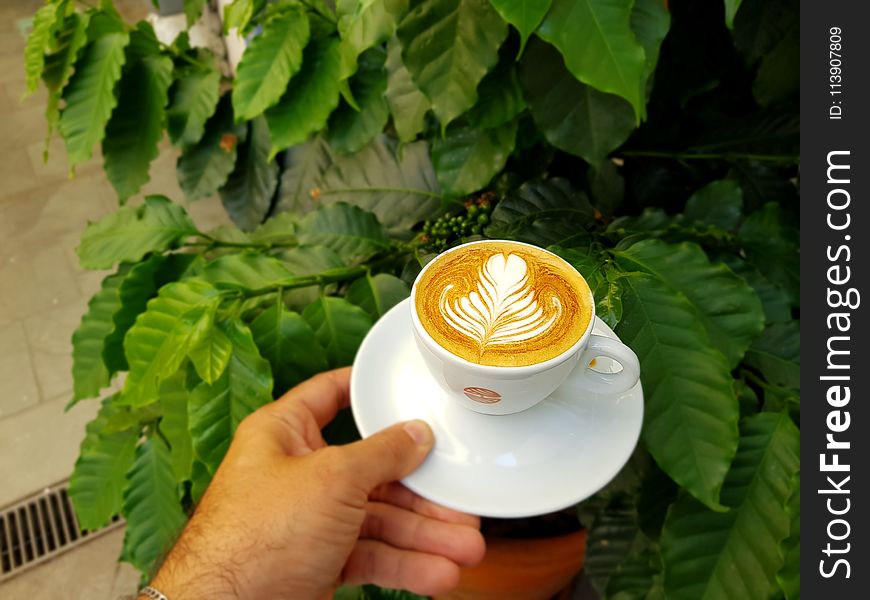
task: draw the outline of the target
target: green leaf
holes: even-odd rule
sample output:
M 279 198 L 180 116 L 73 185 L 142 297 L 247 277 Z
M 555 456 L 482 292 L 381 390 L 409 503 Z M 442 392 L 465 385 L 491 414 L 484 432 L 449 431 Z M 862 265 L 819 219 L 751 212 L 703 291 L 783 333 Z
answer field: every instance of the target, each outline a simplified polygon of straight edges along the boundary
M 632 0 L 553 0 L 552 7 L 538 30 L 538 35 L 559 49 L 564 58 L 567 68 L 576 78 L 600 91 L 620 96 L 631 104 L 638 122 L 645 116 L 645 51 L 635 38 L 630 26 Z
M 143 185 L 148 182 L 150 165 L 159 152 L 157 144 L 162 137 L 165 118 L 165 108 L 168 101 L 168 89 L 172 81 L 173 65 L 170 57 L 155 55 L 134 62 L 125 69 L 119 84 L 119 95 L 118 104 L 107 124 L 102 146 L 106 176 L 112 184 L 122 203 L 138 192 Z M 139 32 L 134 31 L 132 37 Z
M 791 0 L 750 0 L 745 3 L 741 2 L 742 8 L 734 16 L 732 36 L 735 45 L 748 65 L 752 66 L 760 59 L 771 52 L 785 35 L 793 28 L 799 24 L 799 12 L 795 3 Z M 725 0 L 730 3 L 735 0 Z
M 529 36 L 538 28 L 551 6 L 553 0 L 491 0 L 492 4 L 505 21 L 512 25 L 518 30 L 521 40 L 519 54 L 522 54 Z
M 315 275 L 333 269 L 341 268 L 346 266 L 345 261 L 334 251 L 326 246 L 314 245 L 301 245 L 283 252 L 280 257 L 285 266 L 296 276 Z M 315 301 L 323 293 L 331 293 L 335 291 L 335 285 L 325 286 L 321 293 L 321 286 L 316 285 L 293 289 L 285 293 L 285 301 L 288 306 L 300 311 L 306 306 Z
M 753 94 L 760 105 L 766 107 L 785 101 L 799 93 L 800 75 L 800 52 L 799 27 L 796 23 L 771 51 L 763 56 L 752 88 Z
M 95 418 L 87 424 L 85 435 L 69 484 L 69 492 L 81 529 L 93 531 L 105 526 L 121 510 L 123 499 L 122 495 L 126 484 L 125 476 L 133 462 L 136 445 L 140 436 L 138 428 L 132 428 L 112 433 L 107 432 L 108 422 L 121 410 L 112 403 L 114 395 L 103 400 L 100 410 Z
M 600 593 L 607 588 L 611 574 L 628 556 L 635 544 L 638 537 L 637 509 L 626 494 L 620 494 L 611 500 L 596 516 L 589 530 L 584 561 L 584 575 Z
M 83 316 L 80 324 L 72 336 L 73 354 L 73 398 L 68 408 L 80 400 L 97 396 L 102 388 L 110 383 L 110 373 L 103 361 L 103 351 L 107 336 L 114 330 L 113 317 L 121 308 L 119 289 L 125 275 L 123 270 L 104 278 L 101 288 L 89 301 L 88 310 Z
M 190 146 L 197 143 L 202 138 L 208 118 L 214 114 L 218 103 L 221 74 L 214 64 L 214 57 L 210 53 L 202 52 L 197 55 L 198 60 L 205 66 L 185 66 L 177 69 L 175 81 L 170 91 L 170 103 L 166 110 L 168 135 L 173 144 L 182 147 Z
M 304 142 L 312 135 L 325 127 L 329 116 L 338 105 L 339 99 L 339 41 L 333 37 L 313 38 L 304 51 L 301 70 L 292 77 L 286 90 L 276 105 L 266 110 L 265 115 L 272 141 L 269 157 L 273 157 L 281 150 Z
M 228 33 L 230 29 L 236 28 L 240 33 L 245 31 L 254 14 L 254 6 L 255 0 L 233 0 L 230 4 L 226 5 L 224 9 L 223 21 L 224 25 L 224 33 Z
M 762 373 L 767 381 L 773 384 L 799 390 L 800 386 L 800 330 L 799 321 L 788 321 L 790 322 L 772 324 L 765 329 L 761 336 L 757 338 L 747 352 L 744 361 L 748 365 Z
M 775 589 L 775 575 L 784 562 L 778 546 L 789 534 L 790 520 L 785 508 L 791 489 L 791 480 L 799 467 L 799 432 L 786 414 L 762 413 L 749 418 L 743 425 L 739 449 L 722 490 L 722 502 L 731 509 L 724 513 L 712 512 L 689 496 L 684 496 L 670 509 L 662 535 L 662 548 L 665 570 L 665 586 L 668 598 L 702 600 L 709 598 L 744 598 L 748 600 L 769 598 Z
M 236 165 L 220 192 L 221 201 L 225 209 L 234 222 L 244 231 L 251 231 L 264 220 L 269 211 L 278 180 L 278 166 L 270 157 L 271 140 L 265 119 L 258 118 L 250 122 L 250 130 L 246 140 L 238 149 Z
M 697 308 L 713 347 L 721 351 L 732 369 L 738 364 L 754 339 L 762 332 L 764 325 L 764 314 L 760 301 L 754 291 L 746 283 L 723 264 L 710 262 L 703 250 L 689 241 L 678 245 L 668 244 L 658 240 L 646 240 L 615 253 L 617 261 L 627 271 L 642 271 L 653 275 L 684 296 Z
M 431 106 L 428 99 L 416 86 L 402 60 L 402 49 L 397 37 L 392 37 L 387 46 L 388 51 L 386 65 L 388 76 L 385 97 L 393 119 L 393 123 L 400 141 L 405 142 L 413 141 L 425 129 L 425 117 Z
M 169 445 L 170 449 L 170 461 L 175 479 L 180 482 L 191 478 L 193 458 L 192 444 L 188 421 L 188 402 L 189 394 L 186 384 L 187 373 L 185 369 L 181 369 L 161 383 L 159 394 L 159 400 L 162 411 L 162 417 L 159 423 L 159 428 Z
M 784 557 L 784 564 L 776 576 L 777 581 L 785 596 L 786 600 L 799 600 L 800 596 L 800 472 L 799 470 L 791 480 L 791 493 L 786 506 L 786 512 L 790 519 L 789 535 L 781 544 L 781 550 Z
M 512 120 L 527 107 L 517 77 L 517 70 L 513 60 L 503 60 L 490 72 L 484 77 L 478 87 L 478 101 L 466 115 L 469 123 L 475 127 L 490 128 L 502 125 Z
M 623 317 L 615 333 L 636 353 L 642 366 L 641 375 L 645 397 L 643 440 L 659 466 L 675 481 L 714 510 L 721 510 L 719 491 L 737 447 L 738 406 L 728 363 L 722 354 L 711 347 L 704 326 L 703 318 L 686 297 L 655 277 L 641 273 L 632 273 L 623 278 Z
M 211 196 L 226 183 L 236 164 L 238 144 L 244 142 L 247 134 L 247 123 L 234 124 L 229 95 L 224 95 L 219 101 L 215 114 L 206 121 L 205 132 L 199 142 L 192 146 L 185 148 L 177 163 L 177 173 L 179 185 L 189 200 L 195 200 Z
M 444 129 L 453 120 L 475 104 L 477 100 L 477 87 L 483 77 L 498 62 L 498 49 L 507 36 L 508 27 L 487 0 L 430 0 L 414 7 L 400 24 L 397 33 L 403 48 L 403 61 L 417 86 L 430 100 L 435 114 Z
M 742 0 L 724 0 L 725 4 L 725 21 L 728 28 L 732 30 L 734 23 L 734 18 L 741 4 Z
M 275 258 L 252 252 L 225 255 L 211 262 L 204 268 L 201 277 L 218 288 L 233 289 L 240 289 L 248 291 L 256 291 L 288 284 L 293 278 L 294 273 L 289 270 L 282 261 Z
M 512 239 L 545 247 L 550 245 L 573 246 L 581 245 L 589 237 L 584 227 L 594 223 L 593 209 L 584 194 L 574 189 L 567 180 L 559 178 L 534 181 L 526 183 L 499 203 L 494 210 L 491 218 L 492 222 L 486 230 L 486 235 L 491 238 Z
M 537 40 L 532 40 L 520 64 L 520 80 L 535 122 L 548 141 L 554 146 L 592 163 L 601 160 L 625 141 L 635 128 L 635 119 L 630 105 L 618 96 L 600 91 L 577 80 L 564 66 L 561 57 L 553 47 Z
M 147 303 L 147 310 L 138 316 L 135 323 L 124 338 L 124 347 L 129 369 L 121 402 L 126 405 L 141 406 L 157 400 L 159 387 L 162 381 L 174 374 L 179 368 L 187 355 L 196 330 L 195 324 L 183 318 L 186 314 L 216 305 L 220 299 L 220 292 L 209 284 L 199 280 L 192 279 L 185 281 L 172 283 L 161 288 L 158 296 Z
M 253 119 L 278 102 L 291 78 L 299 69 L 302 63 L 302 52 L 309 39 L 310 32 L 308 19 L 305 12 L 298 5 L 290 5 L 263 24 L 263 31 L 252 39 L 245 51 L 239 64 L 232 93 L 233 108 L 237 120 L 248 120 Z
M 60 116 L 59 129 L 65 141 L 69 162 L 72 167 L 91 158 L 93 145 L 102 140 L 111 113 L 117 104 L 114 88 L 120 77 L 125 58 L 124 50 L 130 39 L 129 34 L 120 31 L 102 35 L 86 46 L 83 53 L 76 62 L 76 69 L 62 93 L 66 105 Z M 89 26 L 89 31 L 98 20 L 94 17 Z
M 400 152 L 388 137 L 381 135 L 355 155 L 335 156 L 324 141 L 319 138 L 289 150 L 285 156 L 286 167 L 282 176 L 276 212 L 288 211 L 301 215 L 309 213 L 320 206 L 340 201 L 350 203 L 375 213 L 381 223 L 396 237 L 408 237 L 408 231 L 413 225 L 439 214 L 442 197 L 429 156 L 427 143 L 422 141 L 403 145 Z
M 282 393 L 314 375 L 328 369 L 329 365 L 325 350 L 322 348 L 309 324 L 296 312 L 286 310 L 282 301 L 278 301 L 255 319 L 250 326 L 254 341 L 263 357 L 268 360 L 274 373 L 276 392 Z
M 753 213 L 745 220 L 738 233 L 738 239 L 744 248 L 747 260 L 771 281 L 783 287 L 793 304 L 798 304 L 800 293 L 800 262 L 798 229 L 790 215 L 785 214 L 778 204 L 768 203 L 761 209 Z
M 103 344 L 102 358 L 110 376 L 119 371 L 128 371 L 128 365 L 124 355 L 123 342 L 126 333 L 135 322 L 137 316 L 146 310 L 147 303 L 163 285 L 178 280 L 192 264 L 195 255 L 185 254 L 160 255 L 155 253 L 144 261 L 133 265 L 122 279 L 118 292 L 120 305 L 112 317 L 112 327 Z
M 325 349 L 331 368 L 351 365 L 359 346 L 372 324 L 372 319 L 364 310 L 341 298 L 321 296 L 318 300 L 307 306 L 301 315 L 314 331 L 319 343 Z
M 135 461 L 127 476 L 128 483 L 124 495 L 124 514 L 126 526 L 122 553 L 125 561 L 129 562 L 145 575 L 151 575 L 158 560 L 164 556 L 187 520 L 181 505 L 179 489 L 173 473 L 170 453 L 164 442 L 155 436 L 150 438 L 137 448 Z
M 346 154 L 358 151 L 370 142 L 377 134 L 381 132 L 389 117 L 389 109 L 384 95 L 387 87 L 387 73 L 384 67 L 386 58 L 385 51 L 375 47 L 359 57 L 359 70 L 350 82 L 350 89 L 359 108 L 356 109 L 347 104 L 343 104 L 330 116 L 328 124 L 328 141 L 336 151 Z
M 714 181 L 693 193 L 687 202 L 683 213 L 686 219 L 712 225 L 724 230 L 735 230 L 742 216 L 743 194 L 737 182 L 733 180 L 724 179 L 722 180 Z
M 784 167 L 756 162 L 735 160 L 730 162 L 734 173 L 741 185 L 746 212 L 754 211 L 771 201 L 775 201 L 785 206 L 798 205 L 798 196 L 795 184 L 790 180 L 789 167 Z
M 36 91 L 45 65 L 45 56 L 50 47 L 54 31 L 58 25 L 58 21 L 63 18 L 61 7 L 54 3 L 49 3 L 39 8 L 33 17 L 32 28 L 27 38 L 24 54 L 25 58 L 25 67 L 26 85 L 25 97 Z
M 227 365 L 232 351 L 232 344 L 226 335 L 210 321 L 205 331 L 192 342 L 188 354 L 200 378 L 208 384 L 212 384 L 220 377 Z
M 338 19 L 338 30 L 341 38 L 340 53 L 340 69 L 339 78 L 343 80 L 348 79 L 357 72 L 357 60 L 360 55 L 390 38 L 394 34 L 398 22 L 408 10 L 408 0 L 337 0 L 336 7 Z
M 373 214 L 356 206 L 344 203 L 334 203 L 326 205 L 314 212 L 308 214 L 299 222 L 298 237 L 300 242 L 307 244 L 318 244 L 327 246 L 349 263 L 363 261 L 382 251 L 388 250 L 392 245 L 384 229 Z
M 144 204 L 137 207 L 124 207 L 87 226 L 77 250 L 81 266 L 88 269 L 106 269 L 119 262 L 137 262 L 150 252 L 161 252 L 173 247 L 186 237 L 197 233 L 195 226 L 183 208 L 162 196 L 146 196 Z
M 368 272 L 365 277 L 356 280 L 348 289 L 346 297 L 348 301 L 362 308 L 375 320 L 381 317 L 391 308 L 409 296 L 410 290 L 406 283 L 393 275 L 382 273 L 373 276 Z
M 630 26 L 637 40 L 644 49 L 645 57 L 645 67 L 642 82 L 647 87 L 647 97 L 651 90 L 649 79 L 655 70 L 658 60 L 660 47 L 670 28 L 670 14 L 667 4 L 659 0 L 635 0 L 631 13 Z
M 489 130 L 475 127 L 450 127 L 444 137 L 434 139 L 432 143 L 432 157 L 439 183 L 446 194 L 457 196 L 468 195 L 486 186 L 494 176 L 502 170 L 514 148 L 518 122 L 512 121 Z
M 660 554 L 652 549 L 647 548 L 636 552 L 632 552 L 625 560 L 610 576 L 604 596 L 609 600 L 665 600 L 661 571 L 662 567 Z
M 238 320 L 233 319 L 218 325 L 232 343 L 232 354 L 225 370 L 219 379 L 212 385 L 202 381 L 192 391 L 189 401 L 189 420 L 194 449 L 197 457 L 208 467 L 209 472 L 214 473 L 220 463 L 239 424 L 246 416 L 272 400 L 272 377 L 269 364 L 260 354 L 248 328 Z
M 792 320 L 790 299 L 781 286 L 772 283 L 755 268 L 750 265 L 744 260 L 734 257 L 725 257 L 724 259 L 733 272 L 743 278 L 755 291 L 761 301 L 765 314 L 765 320 L 767 324 L 786 322 Z
M 191 498 L 194 503 L 198 503 L 205 492 L 212 479 L 212 473 L 209 472 L 207 467 L 200 461 L 194 458 L 191 473 Z
M 567 249 L 552 245 L 549 250 L 553 251 L 570 263 L 576 269 L 581 273 L 592 291 L 596 302 L 595 314 L 612 328 L 616 327 L 622 317 L 622 291 L 621 280 L 616 270 L 605 266 L 603 257 L 593 253 L 576 249 Z
M 205 7 L 209 0 L 183 0 L 183 6 L 188 28 L 192 27 L 200 18 Z

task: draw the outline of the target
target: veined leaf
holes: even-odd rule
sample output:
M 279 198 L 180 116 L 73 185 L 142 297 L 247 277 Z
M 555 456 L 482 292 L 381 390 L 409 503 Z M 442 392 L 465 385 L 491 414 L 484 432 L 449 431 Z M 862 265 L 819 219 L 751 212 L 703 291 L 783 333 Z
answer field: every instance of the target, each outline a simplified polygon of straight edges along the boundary
M 738 233 L 738 239 L 745 249 L 747 260 L 766 276 L 770 281 L 783 287 L 794 305 L 799 302 L 800 281 L 799 266 L 800 261 L 799 250 L 798 230 L 788 215 L 784 213 L 778 204 L 768 203 L 761 209 L 751 214 L 743 223 Z
M 719 492 L 737 447 L 738 406 L 727 361 L 721 353 L 711 347 L 703 323 L 703 318 L 686 297 L 657 278 L 643 273 L 631 273 L 623 278 L 623 317 L 616 331 L 619 336 L 637 355 L 642 366 L 641 378 L 646 396 L 643 434 L 646 445 L 658 464 L 670 477 L 711 508 L 720 511 Z
M 246 140 L 238 149 L 236 165 L 220 192 L 221 201 L 228 214 L 239 227 L 246 231 L 252 230 L 264 220 L 271 206 L 271 202 L 278 182 L 278 166 L 270 157 L 271 140 L 265 119 L 261 117 L 250 122 L 250 130 Z
M 73 398 L 68 407 L 83 399 L 97 396 L 102 388 L 110 383 L 110 373 L 103 361 L 103 351 L 107 336 L 114 330 L 113 317 L 121 308 L 119 289 L 125 275 L 123 270 L 104 278 L 101 288 L 90 300 L 87 311 L 83 316 L 79 326 L 72 336 L 73 352 Z
M 185 369 L 181 369 L 161 383 L 159 394 L 159 400 L 162 411 L 162 417 L 159 423 L 159 428 L 169 445 L 171 466 L 175 479 L 179 482 L 190 479 L 192 470 L 193 454 L 191 438 L 189 430 L 187 410 L 189 394 L 186 385 L 186 379 L 187 375 Z
M 512 120 L 527 107 L 517 77 L 517 69 L 512 59 L 500 63 L 482 79 L 478 87 L 478 101 L 465 116 L 473 127 L 490 128 L 502 125 Z
M 391 242 L 384 229 L 373 214 L 356 206 L 340 202 L 327 205 L 305 216 L 299 223 L 298 236 L 300 242 L 308 244 L 319 244 L 329 247 L 348 262 L 363 261 L 380 252 L 390 248 Z
M 194 458 L 191 473 L 191 497 L 194 503 L 198 503 L 202 497 L 211 481 L 213 475 L 208 470 L 205 464 Z
M 82 267 L 90 269 L 106 269 L 119 262 L 137 262 L 149 252 L 161 252 L 172 247 L 185 238 L 196 233 L 196 228 L 183 208 L 162 196 L 147 196 L 144 204 L 137 207 L 124 207 L 87 226 L 77 251 Z
M 519 54 L 522 54 L 529 36 L 538 28 L 551 6 L 553 0 L 491 0 L 494 7 L 504 19 L 518 30 L 521 40 Z
M 742 191 L 736 181 L 724 179 L 722 180 L 714 181 L 693 193 L 687 202 L 683 213 L 686 219 L 693 221 L 697 221 L 718 227 L 724 230 L 734 230 L 742 216 Z
M 147 310 L 138 316 L 135 323 L 130 329 L 124 339 L 125 354 L 130 368 L 121 401 L 124 405 L 141 406 L 157 400 L 160 383 L 177 371 L 188 353 L 195 331 L 195 324 L 183 318 L 187 313 L 215 305 L 219 302 L 221 292 L 206 282 L 193 279 L 185 281 L 172 283 L 163 287 L 157 297 L 148 302 Z
M 309 324 L 296 312 L 286 310 L 280 298 L 274 305 L 259 315 L 250 325 L 254 341 L 264 358 L 268 360 L 275 378 L 275 392 L 282 393 L 308 378 L 327 369 L 329 365 L 326 353 L 321 346 Z
M 254 8 L 255 0 L 233 0 L 230 4 L 226 5 L 224 9 L 223 21 L 224 25 L 224 33 L 228 33 L 230 29 L 236 28 L 240 33 L 245 31 L 254 14 Z
M 79 456 L 70 479 L 69 492 L 81 529 L 93 531 L 102 527 L 121 511 L 123 499 L 123 491 L 126 485 L 125 475 L 132 465 L 136 446 L 140 436 L 138 427 L 110 433 L 106 429 L 111 418 L 122 409 L 113 404 L 114 395 L 103 400 L 101 408 L 97 415 L 86 427 L 85 437 L 81 444 Z
M 507 25 L 487 0 L 431 0 L 414 7 L 400 24 L 397 33 L 403 48 L 403 61 L 417 86 L 431 101 L 433 109 L 443 128 L 477 102 L 477 87 L 483 77 L 498 62 L 498 50 L 508 33 Z
M 798 390 L 800 389 L 800 328 L 798 320 L 769 325 L 764 331 L 753 343 L 747 352 L 744 360 L 745 364 L 753 367 L 763 374 L 766 380 L 770 383 Z
M 517 129 L 516 120 L 491 129 L 484 129 L 476 127 L 453 127 L 448 129 L 444 137 L 433 140 L 432 147 L 432 157 L 439 183 L 447 194 L 458 196 L 470 194 L 486 186 L 495 175 L 501 171 L 514 148 Z
M 182 276 L 194 260 L 194 254 L 176 254 L 164 255 L 156 254 L 143 261 L 133 265 L 122 278 L 118 292 L 120 305 L 112 317 L 112 329 L 103 342 L 102 358 L 110 376 L 119 371 L 128 371 L 128 365 L 124 354 L 123 343 L 124 337 L 138 315 L 146 310 L 147 303 L 163 285 L 177 280 Z
M 584 561 L 584 576 L 588 577 L 593 586 L 601 593 L 607 588 L 611 575 L 623 562 L 638 543 L 639 534 L 637 520 L 637 510 L 631 498 L 624 494 L 618 494 L 599 511 L 589 529 L 586 554 Z
M 486 230 L 486 235 L 493 238 L 512 239 L 542 246 L 557 245 L 569 247 L 580 245 L 590 237 L 583 227 L 584 223 L 592 224 L 594 220 L 594 211 L 585 194 L 574 189 L 567 180 L 558 178 L 527 182 L 497 205 L 492 214 L 492 222 Z
M 218 258 L 207 265 L 202 272 L 202 278 L 219 288 L 248 290 L 255 291 L 291 283 L 294 275 L 281 260 L 261 254 L 250 252 L 251 253 L 231 254 Z
M 207 324 L 203 326 L 201 334 L 195 336 L 191 343 L 188 355 L 200 378 L 208 384 L 212 384 L 220 377 L 227 365 L 232 349 L 231 343 L 226 335 L 214 323 L 213 318 L 208 320 Z
M 188 28 L 193 26 L 198 21 L 202 14 L 204 8 L 208 1 L 209 0 L 183 0 L 183 7 L 187 22 Z
M 372 324 L 371 317 L 360 308 L 341 298 L 321 296 L 318 300 L 307 306 L 301 315 L 314 331 L 317 339 L 325 350 L 332 368 L 351 365 L 359 346 Z
M 388 75 L 385 97 L 400 141 L 405 142 L 413 141 L 425 126 L 425 116 L 431 106 L 425 95 L 417 88 L 412 79 L 402 60 L 402 49 L 398 40 L 395 36 L 390 39 L 387 46 L 388 50 L 386 64 Z
M 333 269 L 345 267 L 347 263 L 334 251 L 328 247 L 320 245 L 300 245 L 283 252 L 280 257 L 285 266 L 296 276 L 315 275 Z M 335 284 L 323 287 L 315 285 L 293 289 L 285 293 L 284 297 L 286 305 L 298 311 L 302 311 L 307 305 L 315 301 L 322 293 L 329 294 L 335 292 Z
M 173 474 L 169 449 L 159 437 L 153 436 L 136 449 L 135 461 L 127 477 L 128 482 L 124 495 L 124 513 L 126 528 L 122 553 L 124 560 L 131 563 L 143 574 L 150 574 L 156 562 L 167 551 L 187 520 L 182 508 L 178 485 Z
M 784 558 L 784 563 L 781 569 L 777 574 L 777 581 L 785 596 L 786 600 L 799 600 L 800 596 L 800 472 L 799 470 L 791 480 L 791 493 L 786 506 L 786 512 L 790 519 L 790 529 L 788 537 L 782 542 L 781 547 Z
M 366 51 L 390 38 L 394 33 L 399 20 L 405 15 L 408 9 L 408 0 L 338 0 L 336 7 L 338 19 L 338 30 L 341 38 L 340 55 L 340 69 L 339 76 L 341 80 L 348 79 L 357 72 L 357 58 Z
M 291 213 L 281 213 L 270 218 L 254 230 L 250 235 L 251 240 L 263 243 L 281 243 L 288 244 L 296 241 L 296 229 L 299 218 L 295 215 Z
M 725 21 L 728 28 L 732 30 L 734 23 L 734 18 L 741 4 L 742 0 L 725 0 Z
M 229 176 L 235 167 L 239 143 L 243 143 L 247 135 L 247 123 L 234 124 L 229 95 L 224 95 L 219 101 L 215 114 L 206 121 L 205 132 L 199 142 L 192 146 L 185 148 L 177 163 L 177 175 L 180 186 L 189 200 L 195 200 L 211 196 L 226 183 Z
M 348 301 L 362 308 L 375 320 L 379 319 L 391 308 L 409 296 L 410 290 L 407 284 L 402 280 L 390 274 L 382 273 L 372 276 L 370 273 L 358 279 L 349 287 L 346 297 Z
M 329 118 L 327 135 L 330 145 L 338 152 L 348 154 L 358 151 L 370 142 L 383 128 L 389 117 L 389 109 L 384 95 L 387 87 L 387 74 L 384 68 L 386 54 L 380 48 L 372 48 L 359 57 L 359 70 L 350 82 L 350 89 L 358 106 L 358 110 L 347 104 L 340 106 Z
M 172 81 L 173 64 L 169 57 L 155 55 L 138 60 L 126 68 L 120 81 L 118 107 L 113 111 L 106 128 L 103 144 L 104 169 L 122 203 L 138 192 L 142 185 L 148 182 L 150 164 L 159 153 L 157 145 L 162 136 L 165 117 L 165 107 L 168 101 L 168 89 Z
M 554 146 L 592 163 L 602 160 L 625 141 L 635 128 L 635 119 L 630 105 L 618 96 L 600 91 L 577 80 L 563 65 L 562 58 L 554 48 L 538 40 L 532 40 L 520 64 L 520 79 L 535 122 L 549 142 Z
M 754 289 L 762 304 L 765 314 L 765 319 L 767 324 L 786 322 L 792 320 L 790 299 L 782 287 L 771 282 L 754 267 L 750 265 L 744 260 L 733 256 L 722 258 L 733 272 L 742 278 Z
M 59 130 L 65 141 L 70 165 L 74 166 L 91 158 L 93 145 L 102 140 L 106 125 L 117 102 L 114 88 L 120 77 L 125 58 L 124 50 L 131 37 L 125 32 L 119 31 L 102 35 L 90 43 L 76 62 L 77 67 L 63 93 L 66 106 L 60 115 Z M 94 28 L 97 18 L 90 21 L 89 27 Z
M 739 449 L 722 490 L 721 502 L 731 509 L 724 513 L 713 512 L 689 496 L 684 496 L 673 505 L 666 519 L 661 542 L 664 561 L 665 587 L 668 598 L 700 600 L 711 598 L 745 598 L 749 600 L 769 598 L 775 589 L 775 576 L 784 561 L 777 545 L 789 535 L 790 519 L 785 509 L 791 490 L 791 479 L 799 467 L 799 432 L 786 414 L 762 413 L 748 418 L 743 426 Z
M 623 290 L 619 271 L 606 264 L 601 256 L 589 250 L 575 249 L 567 249 L 552 245 L 549 250 L 556 253 L 567 261 L 582 274 L 593 293 L 596 303 L 595 311 L 597 316 L 612 328 L 616 328 L 623 315 L 622 298 Z
M 554 45 L 563 55 L 567 68 L 577 79 L 599 91 L 618 95 L 627 100 L 633 108 L 638 123 L 645 115 L 645 53 L 631 29 L 630 22 L 633 0 L 553 0 L 552 6 L 537 32 L 540 37 Z
M 764 315 L 761 303 L 753 289 L 723 264 L 711 263 L 700 246 L 687 242 L 677 245 L 665 243 L 659 240 L 645 240 L 615 253 L 617 261 L 626 271 L 641 271 L 649 273 L 659 278 L 676 291 L 682 293 L 697 307 L 712 345 L 724 354 L 731 368 L 738 364 L 754 339 L 762 332 L 764 325 Z
M 73 13 L 65 18 L 62 29 L 57 33 L 53 52 L 45 56 L 42 77 L 48 90 L 48 96 L 45 115 L 48 126 L 44 159 L 47 160 L 49 139 L 59 123 L 61 93 L 66 86 L 73 72 L 73 65 L 77 60 L 79 52 L 87 42 L 87 33 L 89 18 L 89 13 Z
M 291 78 L 286 90 L 276 105 L 266 110 L 265 115 L 271 137 L 270 159 L 274 157 L 279 151 L 306 141 L 310 136 L 324 128 L 330 115 L 339 103 L 339 41 L 332 37 L 319 37 L 311 40 L 304 50 L 301 70 Z
M 203 137 L 206 122 L 217 109 L 221 73 L 215 68 L 213 55 L 203 52 L 198 54 L 198 60 L 206 66 L 186 66 L 177 70 L 177 76 L 170 92 L 171 100 L 166 112 L 167 116 L 167 128 L 170 139 L 174 145 L 184 147 L 195 144 Z
M 26 86 L 25 97 L 36 91 L 45 63 L 45 55 L 51 44 L 53 32 L 58 25 L 58 21 L 63 18 L 63 8 L 54 3 L 48 3 L 39 8 L 33 17 L 32 28 L 27 40 L 24 53 L 25 57 L 25 64 Z
M 286 168 L 283 175 L 276 212 L 288 211 L 301 215 L 307 214 L 320 206 L 341 201 L 356 205 L 374 213 L 391 234 L 399 237 L 408 235 L 408 230 L 414 225 L 438 214 L 442 198 L 429 155 L 427 143 L 422 141 L 403 145 L 400 153 L 387 136 L 380 135 L 370 144 L 354 155 L 334 156 L 326 143 L 319 138 L 289 150 L 286 156 Z
M 233 108 L 237 120 L 250 120 L 260 115 L 268 108 L 278 102 L 291 78 L 299 69 L 302 63 L 302 51 L 308 41 L 310 33 L 308 19 L 301 7 L 294 5 L 289 6 L 271 18 L 264 24 L 262 33 L 251 40 L 244 53 L 238 68 L 232 95 Z
M 272 400 L 272 377 L 269 364 L 260 354 L 249 329 L 239 321 L 233 319 L 217 325 L 232 343 L 232 353 L 226 368 L 220 378 L 213 384 L 202 382 L 196 386 L 190 396 L 188 413 L 193 445 L 196 455 L 213 474 L 219 465 L 240 422 L 249 414 Z
M 642 85 L 646 86 L 647 96 L 651 90 L 650 77 L 654 72 L 658 62 L 660 47 L 670 28 L 670 13 L 666 4 L 657 0 L 635 0 L 632 9 L 630 23 L 631 28 L 637 40 L 644 49 L 645 57 L 645 66 L 642 78 Z

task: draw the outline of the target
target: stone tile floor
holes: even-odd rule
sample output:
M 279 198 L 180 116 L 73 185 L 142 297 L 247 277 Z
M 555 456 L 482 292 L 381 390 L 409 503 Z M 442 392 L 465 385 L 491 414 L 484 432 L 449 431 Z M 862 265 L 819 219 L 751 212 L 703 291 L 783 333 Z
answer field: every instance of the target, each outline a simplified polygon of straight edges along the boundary
M 62 411 L 71 394 L 71 336 L 105 273 L 84 271 L 78 265 L 74 249 L 85 225 L 117 207 L 117 198 L 102 171 L 98 147 L 93 160 L 77 168 L 75 177 L 70 179 L 62 141 L 56 137 L 50 141 L 48 162 L 43 162 L 46 126 L 44 119 L 45 95 L 43 90 L 22 101 L 24 86 L 23 52 L 26 21 L 40 6 L 43 0 L 0 0 L 0 508 L 69 476 L 87 422 L 96 412 L 96 402 L 83 402 L 67 414 Z M 134 593 L 137 577 L 130 565 L 116 563 L 124 531 L 119 529 L 0 584 L 0 598 L 36 600 L 63 598 L 115 599 Z M 181 199 L 174 172 L 175 153 L 165 144 L 160 156 L 151 167 L 152 180 L 142 193 L 162 193 L 174 199 Z M 208 229 L 226 219 L 217 199 L 209 199 L 188 207 L 197 223 Z M 150 0 L 114 0 L 127 20 L 142 18 L 150 8 Z

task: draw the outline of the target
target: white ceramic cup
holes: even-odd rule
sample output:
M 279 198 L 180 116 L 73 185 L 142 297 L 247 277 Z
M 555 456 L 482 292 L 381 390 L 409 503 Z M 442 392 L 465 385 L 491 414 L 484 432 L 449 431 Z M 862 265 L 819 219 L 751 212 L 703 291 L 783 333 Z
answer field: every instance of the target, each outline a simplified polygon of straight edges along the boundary
M 638 359 L 632 350 L 618 340 L 592 333 L 596 317 L 592 318 L 578 341 L 561 354 L 542 362 L 525 366 L 494 366 L 472 363 L 450 352 L 441 346 L 430 336 L 421 323 L 416 310 L 417 287 L 422 275 L 430 268 L 437 268 L 440 258 L 449 253 L 458 253 L 478 244 L 501 243 L 532 247 L 544 252 L 548 251 L 529 244 L 504 240 L 487 240 L 463 244 L 447 251 L 426 265 L 418 276 L 411 290 L 410 307 L 415 339 L 425 362 L 435 378 L 451 397 L 469 409 L 483 414 L 502 415 L 523 411 L 541 402 L 560 386 L 578 364 L 583 364 L 582 387 L 594 392 L 617 394 L 631 389 L 638 381 L 640 369 Z M 606 373 L 593 370 L 589 365 L 593 360 L 602 357 L 611 359 L 621 365 L 622 369 L 615 373 Z M 549 253 L 570 269 L 576 271 L 571 265 L 555 254 Z M 590 307 L 595 305 L 590 293 Z

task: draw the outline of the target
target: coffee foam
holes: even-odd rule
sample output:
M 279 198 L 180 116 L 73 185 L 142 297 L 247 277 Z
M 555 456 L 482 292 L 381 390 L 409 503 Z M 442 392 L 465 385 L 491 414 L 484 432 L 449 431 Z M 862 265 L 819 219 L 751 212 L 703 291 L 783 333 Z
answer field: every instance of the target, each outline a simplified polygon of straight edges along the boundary
M 470 362 L 496 366 L 521 366 L 539 363 L 559 355 L 571 347 L 584 333 L 592 315 L 589 287 L 577 272 L 558 257 L 539 249 L 509 242 L 484 242 L 440 256 L 422 275 L 415 287 L 415 307 L 422 326 L 441 347 Z

